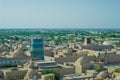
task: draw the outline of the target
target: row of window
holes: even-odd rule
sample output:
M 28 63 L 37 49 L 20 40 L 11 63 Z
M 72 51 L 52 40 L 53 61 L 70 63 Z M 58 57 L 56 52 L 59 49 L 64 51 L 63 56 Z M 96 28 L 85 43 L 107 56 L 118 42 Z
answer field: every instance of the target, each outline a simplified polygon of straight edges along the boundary
M 10 79 L 23 79 L 25 75 L 14 75 L 10 76 L 10 75 L 5 78 Z
M 21 59 L 17 60 L 0 60 L 0 64 L 13 64 L 20 63 L 24 63 L 28 61 L 30 59 Z

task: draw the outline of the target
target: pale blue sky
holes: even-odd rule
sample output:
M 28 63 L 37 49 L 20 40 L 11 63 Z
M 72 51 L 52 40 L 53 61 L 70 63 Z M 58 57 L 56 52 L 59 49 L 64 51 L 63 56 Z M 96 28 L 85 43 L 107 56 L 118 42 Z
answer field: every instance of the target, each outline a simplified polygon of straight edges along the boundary
M 0 28 L 40 28 L 97 28 L 95 27 L 104 28 L 119 28 L 120 26 L 120 0 L 0 0 Z

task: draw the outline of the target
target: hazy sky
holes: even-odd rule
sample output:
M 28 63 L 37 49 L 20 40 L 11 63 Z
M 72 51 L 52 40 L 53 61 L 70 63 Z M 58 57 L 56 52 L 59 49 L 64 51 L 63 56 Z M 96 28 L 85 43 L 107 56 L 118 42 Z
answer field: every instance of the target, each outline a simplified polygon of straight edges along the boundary
M 104 28 L 119 28 L 120 26 L 120 0 L 0 0 L 0 28 L 15 28 L 19 27 L 20 28 L 97 28 L 95 27 Z

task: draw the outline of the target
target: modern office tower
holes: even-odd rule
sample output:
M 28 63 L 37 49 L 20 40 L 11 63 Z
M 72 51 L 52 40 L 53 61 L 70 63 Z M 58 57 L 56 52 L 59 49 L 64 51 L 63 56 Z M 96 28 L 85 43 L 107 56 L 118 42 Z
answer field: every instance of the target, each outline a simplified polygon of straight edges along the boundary
M 37 39 L 32 39 L 31 44 L 31 56 L 34 58 L 32 59 L 37 59 L 44 60 L 44 43 L 43 39 L 41 39 L 35 38 Z

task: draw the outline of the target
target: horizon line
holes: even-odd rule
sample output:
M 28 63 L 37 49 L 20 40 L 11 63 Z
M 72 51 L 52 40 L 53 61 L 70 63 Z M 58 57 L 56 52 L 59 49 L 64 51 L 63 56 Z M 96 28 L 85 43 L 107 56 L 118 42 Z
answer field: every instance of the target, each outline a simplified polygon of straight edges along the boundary
M 23 27 L 0 27 L 0 29 L 120 29 L 120 27 L 26 27 L 26 28 L 22 26 Z

